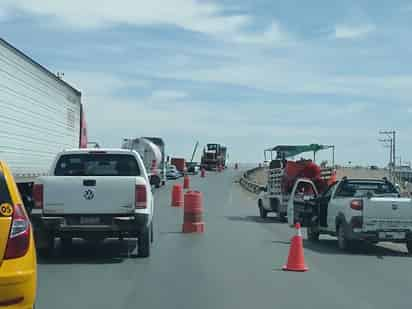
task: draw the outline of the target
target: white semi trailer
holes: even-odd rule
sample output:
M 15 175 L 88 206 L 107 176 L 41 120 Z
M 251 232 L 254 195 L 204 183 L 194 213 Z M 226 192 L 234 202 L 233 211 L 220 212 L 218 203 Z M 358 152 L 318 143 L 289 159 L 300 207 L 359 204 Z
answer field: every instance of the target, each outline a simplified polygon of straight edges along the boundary
M 81 99 L 81 93 L 60 78 L 7 42 L 0 38 L 0 119 L 1 126 L 0 131 L 0 159 L 7 162 L 13 173 L 27 208 L 32 207 L 32 186 L 35 179 L 40 176 L 47 175 L 56 155 L 63 150 L 69 148 L 87 148 L 87 137 L 86 126 Z

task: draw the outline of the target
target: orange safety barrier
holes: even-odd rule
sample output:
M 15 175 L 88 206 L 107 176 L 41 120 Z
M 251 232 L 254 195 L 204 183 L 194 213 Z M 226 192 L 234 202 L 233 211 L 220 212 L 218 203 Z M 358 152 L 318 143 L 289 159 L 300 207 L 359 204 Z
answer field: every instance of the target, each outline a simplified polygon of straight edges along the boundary
M 174 184 L 172 188 L 172 192 L 171 199 L 172 199 L 171 204 L 172 207 L 182 207 L 184 204 L 183 188 L 181 184 Z
M 184 221 L 182 229 L 184 233 L 204 233 L 203 210 L 203 197 L 201 192 L 197 191 L 188 191 L 184 196 Z
M 190 187 L 190 178 L 187 174 L 185 177 L 184 175 L 183 188 L 184 189 L 189 189 Z

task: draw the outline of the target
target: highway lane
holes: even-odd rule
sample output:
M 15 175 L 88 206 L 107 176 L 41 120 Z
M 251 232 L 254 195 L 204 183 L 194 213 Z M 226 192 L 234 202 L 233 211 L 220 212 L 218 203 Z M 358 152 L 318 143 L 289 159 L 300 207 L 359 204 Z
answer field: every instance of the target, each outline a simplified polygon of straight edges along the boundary
M 71 252 L 63 252 L 59 247 L 54 257 L 46 260 L 39 260 L 39 291 L 38 308 L 237 308 L 301 308 L 305 306 L 321 308 L 403 308 L 410 304 L 409 290 L 412 283 L 410 273 L 412 258 L 406 255 L 404 246 L 371 246 L 360 250 L 354 254 L 347 254 L 337 251 L 334 239 L 326 237 L 317 245 L 305 242 L 306 261 L 311 270 L 306 273 L 293 273 L 280 271 L 280 267 L 285 263 L 289 248 L 289 241 L 294 231 L 274 218 L 263 221 L 257 217 L 257 211 L 253 195 L 244 191 L 233 180 L 237 172 L 229 170 L 221 174 L 209 173 L 205 179 L 192 175 L 192 187 L 204 192 L 206 233 L 199 235 L 180 234 L 183 210 L 169 207 L 171 182 L 156 193 L 155 242 L 150 259 L 129 258 L 128 253 L 135 249 L 133 240 L 123 241 L 109 240 L 101 245 L 93 246 L 81 241 L 76 241 Z

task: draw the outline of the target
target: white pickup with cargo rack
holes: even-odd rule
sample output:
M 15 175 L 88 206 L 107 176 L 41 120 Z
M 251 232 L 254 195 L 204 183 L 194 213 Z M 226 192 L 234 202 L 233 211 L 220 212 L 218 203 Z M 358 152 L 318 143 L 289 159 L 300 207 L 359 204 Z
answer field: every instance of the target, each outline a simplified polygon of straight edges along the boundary
M 295 180 L 301 177 L 305 177 L 316 181 L 319 191 L 335 180 L 335 170 L 331 167 L 320 167 L 312 160 L 307 160 L 303 159 L 295 161 L 290 160 L 286 160 L 286 157 L 293 156 L 305 152 L 312 151 L 315 153 L 320 150 L 332 148 L 334 146 L 328 146 L 312 144 L 310 145 L 282 145 L 265 150 L 265 162 L 267 162 L 267 154 L 269 151 L 271 160 L 265 169 L 267 174 L 267 184 L 261 189 L 257 200 L 259 212 L 261 218 L 266 218 L 267 214 L 271 212 L 277 213 L 277 215 L 281 221 L 286 221 L 288 202 L 290 198 L 292 188 Z M 276 152 L 276 157 L 274 160 L 272 152 Z

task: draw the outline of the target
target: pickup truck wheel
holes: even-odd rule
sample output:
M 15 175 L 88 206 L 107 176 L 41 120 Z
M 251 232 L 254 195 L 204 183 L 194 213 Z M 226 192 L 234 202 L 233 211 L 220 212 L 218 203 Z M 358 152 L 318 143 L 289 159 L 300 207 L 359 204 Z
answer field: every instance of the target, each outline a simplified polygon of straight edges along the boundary
M 267 213 L 268 213 L 264 208 L 262 204 L 262 202 L 263 201 L 259 200 L 258 205 L 260 218 L 264 219 L 267 218 Z
M 307 227 L 307 234 L 308 240 L 314 242 L 318 242 L 320 234 L 318 230 L 313 228 L 314 227 Z
M 407 240 L 406 245 L 407 249 L 409 254 L 412 254 L 412 239 L 408 239 L 410 240 Z
M 337 239 L 339 249 L 346 251 L 352 250 L 354 247 L 354 242 L 347 239 L 345 233 L 344 225 L 342 224 L 340 224 L 337 228 L 337 235 L 338 241 Z
M 138 238 L 138 256 L 141 257 L 149 257 L 150 255 L 150 227 L 145 226 L 147 227 L 142 228 L 144 229 L 139 233 Z

